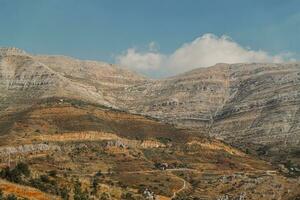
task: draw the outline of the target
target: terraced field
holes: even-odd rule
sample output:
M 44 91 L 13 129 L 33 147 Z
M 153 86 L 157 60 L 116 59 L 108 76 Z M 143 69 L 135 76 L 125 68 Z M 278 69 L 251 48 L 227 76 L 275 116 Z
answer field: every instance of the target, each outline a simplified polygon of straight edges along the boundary
M 23 189 L 24 193 L 31 191 L 33 187 L 38 187 L 40 193 L 49 195 L 49 199 L 60 198 L 65 198 L 63 193 L 65 187 L 70 199 L 77 195 L 79 182 L 81 191 L 91 199 L 103 198 L 107 196 L 112 199 L 147 199 L 146 190 L 150 192 L 161 199 L 184 199 L 194 197 L 200 199 L 219 199 L 228 196 L 236 198 L 243 195 L 249 199 L 289 199 L 299 195 L 299 182 L 295 179 L 288 179 L 282 175 L 268 163 L 260 160 L 217 140 L 204 138 L 187 130 L 179 129 L 144 116 L 131 114 L 95 104 L 64 98 L 48 98 L 37 103 L 26 111 L 10 113 L 0 118 L 0 129 L 5 128 L 5 132 L 1 132 L 1 163 L 2 169 L 9 165 L 11 169 L 23 162 L 27 163 L 31 171 L 30 177 L 24 177 L 20 184 L 29 185 Z M 27 196 L 1 186 L 7 183 L 2 180 L 0 187 L 5 193 L 14 193 L 22 198 Z

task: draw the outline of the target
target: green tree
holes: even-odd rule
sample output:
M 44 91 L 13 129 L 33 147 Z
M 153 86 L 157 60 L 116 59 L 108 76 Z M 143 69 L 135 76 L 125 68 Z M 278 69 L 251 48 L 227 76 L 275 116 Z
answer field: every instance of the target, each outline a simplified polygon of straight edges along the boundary
M 65 187 L 63 187 L 60 191 L 60 196 L 61 196 L 63 200 L 68 200 L 70 196 L 69 195 L 69 190 Z
M 121 197 L 121 199 L 128 200 L 134 200 L 134 198 L 132 194 L 133 193 L 131 193 L 125 192 L 127 193 L 123 193 Z
M 57 175 L 57 171 L 56 170 L 53 170 L 49 171 L 49 176 L 54 177 L 58 176 Z
M 9 194 L 6 198 L 6 200 L 18 200 L 18 198 L 13 194 Z
M 4 168 L 0 173 L 1 178 L 3 178 L 9 181 L 17 183 L 21 183 L 23 180 L 22 181 L 22 176 L 30 177 L 30 171 L 28 165 L 24 163 L 18 163 L 16 167 L 14 169 L 10 169 L 9 167 Z
M 109 194 L 105 192 L 101 194 L 100 200 L 110 200 L 111 198 Z
M 97 194 L 98 190 L 98 188 L 100 181 L 98 177 L 99 176 L 94 176 L 93 180 L 92 181 L 92 194 L 95 195 Z
M 82 191 L 81 184 L 79 181 L 80 180 L 76 180 L 74 187 L 74 200 L 89 200 L 89 197 L 87 191 Z
M 22 163 L 18 163 L 16 167 L 15 168 L 15 169 L 25 176 L 28 177 L 29 177 L 31 172 L 30 171 L 28 164 L 24 163 L 20 162 Z
M 9 177 L 8 175 L 7 180 L 12 181 L 10 182 L 21 183 L 22 181 L 22 173 L 17 169 L 15 168 L 9 172 Z
M 0 200 L 4 200 L 4 197 L 3 192 L 0 188 Z

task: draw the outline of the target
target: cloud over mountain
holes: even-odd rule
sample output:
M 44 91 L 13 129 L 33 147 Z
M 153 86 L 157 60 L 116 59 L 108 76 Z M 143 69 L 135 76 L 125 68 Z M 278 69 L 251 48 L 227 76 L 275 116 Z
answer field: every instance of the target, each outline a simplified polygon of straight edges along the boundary
M 205 34 L 202 36 L 197 38 L 191 42 L 184 44 L 169 55 L 166 55 L 158 51 L 155 43 L 151 42 L 147 51 L 140 51 L 135 48 L 130 48 L 116 57 L 116 62 L 123 67 L 129 68 L 147 75 L 154 76 L 165 76 L 172 75 L 196 68 L 212 66 L 217 63 L 247 63 L 258 62 L 279 63 L 293 60 L 290 53 L 273 55 L 263 50 L 254 50 L 241 46 L 226 35 L 219 37 L 213 34 Z

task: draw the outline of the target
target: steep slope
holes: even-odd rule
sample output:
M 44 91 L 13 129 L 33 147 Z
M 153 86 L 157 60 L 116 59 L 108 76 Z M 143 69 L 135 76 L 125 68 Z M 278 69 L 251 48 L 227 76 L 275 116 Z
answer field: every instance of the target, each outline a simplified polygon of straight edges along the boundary
M 188 128 L 194 128 L 203 134 L 213 136 L 240 147 L 245 150 L 257 150 L 261 154 L 270 154 L 266 156 L 294 155 L 292 157 L 298 159 L 297 154 L 299 150 L 300 132 L 299 128 L 300 88 L 300 65 L 297 63 L 293 64 L 219 64 L 212 67 L 201 69 L 197 69 L 187 73 L 163 80 L 153 81 L 146 84 L 133 86 L 127 89 L 127 94 L 135 96 L 140 96 L 135 103 L 127 102 L 129 109 L 138 113 L 142 113 L 156 117 L 162 120 L 176 124 L 178 126 Z
M 228 98 L 229 92 L 229 70 L 227 65 L 219 65 L 215 67 L 199 69 L 180 75 L 162 80 L 154 81 L 150 81 L 146 84 L 136 85 L 127 89 L 126 91 L 127 95 L 137 96 L 136 101 L 126 103 L 130 110 L 139 113 L 143 113 L 180 126 L 191 128 L 196 127 L 205 134 L 207 134 L 213 118 L 215 114 L 223 105 Z
M 83 61 L 69 57 L 61 56 L 41 56 L 34 56 L 34 59 L 40 62 L 45 64 L 53 70 L 57 72 L 61 75 L 75 82 L 90 86 L 103 96 L 104 99 L 109 102 L 116 107 L 120 107 L 123 102 L 119 100 L 118 95 L 124 95 L 124 89 L 131 86 L 138 84 L 143 84 L 147 79 L 135 73 L 118 67 L 114 65 L 101 62 L 91 61 Z
M 298 194 L 299 183 L 295 180 L 286 178 L 277 173 L 271 165 L 248 155 L 217 140 L 196 136 L 187 130 L 180 129 L 140 115 L 135 115 L 100 105 L 66 98 L 46 98 L 24 111 L 12 113 L 2 116 L 0 120 L 0 130 L 5 126 L 6 131 L 1 133 L 0 161 L 1 167 L 12 166 L 21 161 L 28 163 L 34 177 L 30 178 L 28 183 L 24 180 L 26 184 L 37 187 L 50 194 L 56 191 L 51 190 L 52 186 L 58 189 L 64 187 L 71 189 L 69 193 L 71 195 L 76 179 L 80 180 L 82 187 L 94 198 L 98 198 L 104 192 L 109 193 L 113 199 L 125 199 L 120 196 L 130 193 L 137 199 L 142 199 L 143 190 L 148 189 L 163 198 L 168 199 L 172 197 L 198 197 L 210 199 L 222 198 L 226 195 L 236 198 L 242 194 L 251 199 L 258 199 L 262 197 L 266 199 L 288 199 Z M 95 192 L 94 180 L 98 180 Z M 161 169 L 161 165 L 167 166 L 166 170 Z M 55 170 L 55 176 L 48 175 Z M 25 194 L 27 189 L 23 188 Z
M 151 116 L 165 122 L 172 123 L 179 127 L 191 129 L 196 134 L 216 137 L 241 148 L 245 151 L 256 153 L 267 158 L 281 159 L 283 154 L 285 159 L 300 163 L 299 156 L 299 104 L 299 98 L 300 68 L 299 63 L 289 64 L 220 64 L 207 68 L 198 69 L 176 76 L 161 80 L 153 80 L 145 78 L 134 73 L 109 64 L 92 61 L 81 61 L 73 58 L 61 56 L 39 56 L 29 55 L 24 51 L 13 48 L 1 48 L 0 53 L 0 113 L 7 113 L 21 110 L 32 105 L 41 99 L 49 97 L 67 97 L 100 104 L 128 111 L 134 113 Z
M 31 56 L 26 54 L 20 54 L 19 51 L 14 51 L 10 49 L 5 54 L 2 49 L 0 60 L 0 73 L 1 111 L 5 110 L 9 111 L 10 109 L 15 110 L 20 109 L 29 105 L 30 105 L 39 99 L 51 96 L 64 96 L 78 98 L 82 98 L 86 100 L 101 103 L 108 106 L 110 104 L 104 100 L 103 95 L 90 86 L 74 82 L 62 76 L 51 69 L 44 64 L 37 61 Z
M 200 197 L 205 199 L 238 198 L 245 196 L 250 199 L 290 199 L 298 195 L 299 182 L 282 176 L 268 163 L 244 153 L 247 152 L 257 153 L 276 162 L 284 162 L 289 159 L 294 163 L 299 163 L 299 94 L 300 72 L 299 64 L 220 64 L 208 68 L 198 69 L 176 76 L 161 80 L 151 80 L 109 64 L 91 61 L 81 61 L 73 58 L 61 56 L 35 56 L 14 48 L 1 48 L 0 56 L 0 167 L 13 166 L 21 161 L 27 161 L 35 175 L 23 183 L 37 187 L 47 193 L 58 194 L 65 188 L 74 188 L 74 178 L 81 181 L 83 189 L 87 190 L 94 198 L 105 192 L 111 193 L 113 199 L 121 199 L 122 195 L 129 193 L 139 198 L 145 189 L 153 191 L 163 199 L 191 197 Z M 101 183 L 96 193 L 90 189 L 95 178 Z M 54 169 L 58 176 L 46 180 L 44 176 Z M 216 139 L 220 139 L 241 149 L 234 148 Z M 288 166 L 295 171 L 298 167 Z M 162 170 L 162 165 L 168 169 Z M 99 169 L 102 175 L 99 179 Z M 282 171 L 288 170 L 283 167 Z
M 135 74 L 104 63 L 89 61 L 81 61 L 67 57 L 57 56 L 32 56 L 19 49 L 13 48 L 0 48 L 0 83 L 1 99 L 0 112 L 21 109 L 31 105 L 37 100 L 48 97 L 55 96 L 76 98 L 109 106 L 117 105 L 115 102 L 114 91 L 118 91 L 129 85 L 135 84 L 137 82 L 143 81 L 143 78 Z
M 292 157 L 299 159 L 296 152 L 299 152 L 300 136 L 299 122 L 300 96 L 300 64 L 252 64 L 250 65 L 232 65 L 231 79 L 230 96 L 219 112 L 214 117 L 214 122 L 210 134 L 218 138 L 226 140 L 236 145 L 251 149 L 257 149 L 261 155 L 267 154 L 279 157 L 282 155 L 293 155 Z

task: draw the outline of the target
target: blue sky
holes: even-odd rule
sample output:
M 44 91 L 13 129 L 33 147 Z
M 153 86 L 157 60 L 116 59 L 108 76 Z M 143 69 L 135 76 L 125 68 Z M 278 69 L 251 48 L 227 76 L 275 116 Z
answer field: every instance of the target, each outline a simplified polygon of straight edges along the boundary
M 0 46 L 13 46 L 21 48 L 33 53 L 46 54 L 63 54 L 85 59 L 92 59 L 115 62 L 119 54 L 125 56 L 128 49 L 133 48 L 143 52 L 148 50 L 149 43 L 155 43 L 156 49 L 163 56 L 172 54 L 185 43 L 189 43 L 207 33 L 211 33 L 218 37 L 225 35 L 242 47 L 254 50 L 263 50 L 271 55 L 275 55 L 290 52 L 294 54 L 293 58 L 299 59 L 300 47 L 300 1 L 295 0 L 201 0 L 101 0 L 0 0 Z M 154 73 L 150 70 L 149 74 Z

